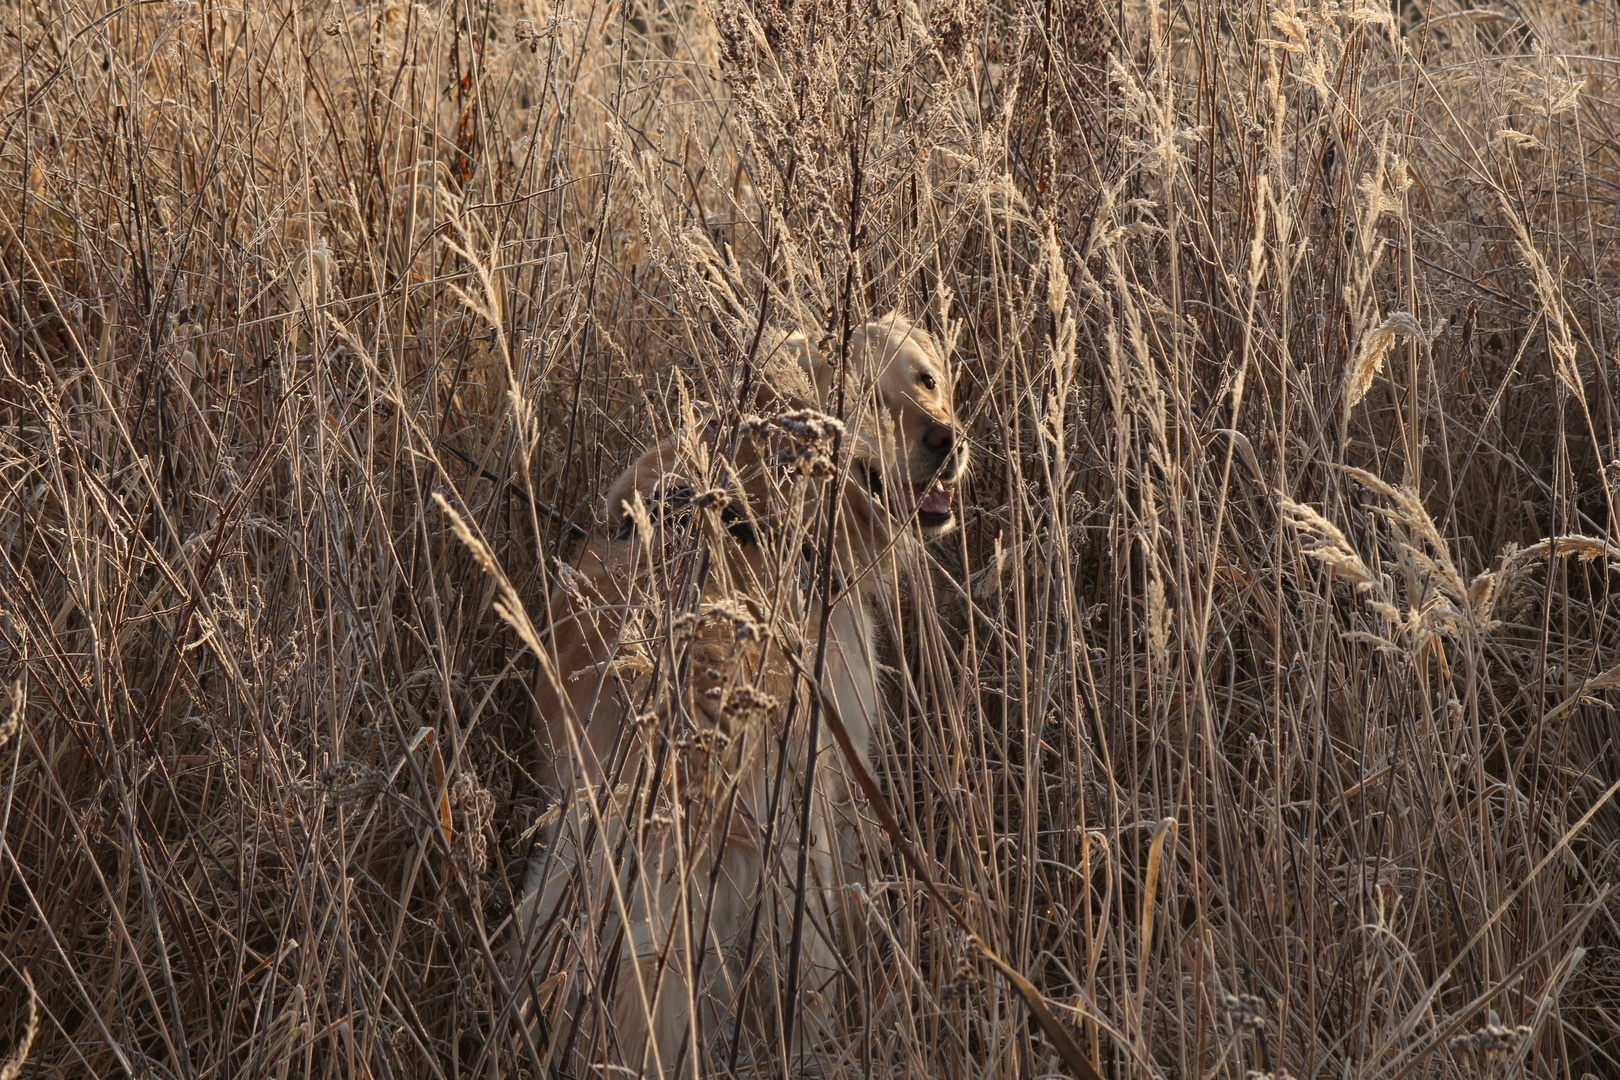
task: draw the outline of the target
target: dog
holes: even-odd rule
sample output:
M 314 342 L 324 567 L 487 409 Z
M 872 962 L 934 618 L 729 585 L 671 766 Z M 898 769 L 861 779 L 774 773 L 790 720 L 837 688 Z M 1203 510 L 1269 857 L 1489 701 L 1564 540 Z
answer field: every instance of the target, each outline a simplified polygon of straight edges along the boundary
M 551 1067 L 615 1066 L 648 1076 L 692 1075 L 698 1055 L 813 1055 L 818 1034 L 838 1011 L 840 946 L 859 938 L 861 915 L 850 887 L 865 880 L 853 791 L 819 711 L 826 701 L 864 759 L 884 714 L 877 656 L 893 605 L 882 602 L 924 542 L 957 526 L 955 492 L 969 465 L 969 449 L 952 407 L 952 367 L 930 335 L 896 313 L 852 329 L 846 347 L 817 349 L 800 333 L 780 336 L 758 369 L 754 416 L 705 423 L 682 393 L 682 431 L 647 451 L 608 490 L 609 533 L 590 542 L 576 567 L 561 567 L 549 602 L 550 634 L 534 689 L 546 782 L 559 796 L 533 860 L 518 918 L 522 972 L 532 989 L 530 1009 Z M 802 1008 L 781 989 L 790 976 L 800 989 Z

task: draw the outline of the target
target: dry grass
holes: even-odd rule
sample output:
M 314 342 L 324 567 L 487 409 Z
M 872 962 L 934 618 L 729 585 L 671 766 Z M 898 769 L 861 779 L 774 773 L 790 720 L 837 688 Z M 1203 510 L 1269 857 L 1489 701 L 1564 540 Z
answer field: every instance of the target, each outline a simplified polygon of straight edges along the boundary
M 577 983 L 513 976 L 507 922 L 547 796 L 532 781 L 531 654 L 493 607 L 502 596 L 434 499 L 437 494 L 482 538 L 543 634 L 550 583 L 634 449 L 683 423 L 679 395 L 731 409 L 763 325 L 824 334 L 898 304 L 953 343 L 977 458 L 964 523 L 911 582 L 881 772 L 904 833 L 981 936 L 1039 989 L 1107 1076 L 1620 1076 L 1619 548 L 1620 135 L 1615 128 L 1620 26 L 1607 4 L 1551 0 L 961 1 L 874 9 L 822 1 L 278 4 L 5 2 L 0 31 L 0 1040 L 35 1076 L 530 1076 L 591 1073 L 590 1054 L 515 1018 Z M 874 828 L 867 939 L 851 956 L 840 1076 L 1040 1076 L 1064 1067 L 1023 1004 Z

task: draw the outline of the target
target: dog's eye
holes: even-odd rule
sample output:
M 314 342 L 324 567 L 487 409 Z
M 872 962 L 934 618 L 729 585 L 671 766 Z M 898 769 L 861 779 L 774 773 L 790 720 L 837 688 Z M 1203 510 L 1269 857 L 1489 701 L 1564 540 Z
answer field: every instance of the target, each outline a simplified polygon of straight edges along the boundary
M 925 371 L 919 371 L 916 377 L 917 382 L 927 390 L 932 391 L 936 389 L 937 383 L 933 374 Z

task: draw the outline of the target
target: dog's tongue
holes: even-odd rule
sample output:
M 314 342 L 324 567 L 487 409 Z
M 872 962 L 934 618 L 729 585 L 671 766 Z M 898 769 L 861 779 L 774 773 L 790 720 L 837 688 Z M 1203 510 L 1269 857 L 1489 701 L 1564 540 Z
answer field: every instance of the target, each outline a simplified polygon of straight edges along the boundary
M 950 513 L 952 508 L 952 492 L 939 483 L 935 483 L 922 497 L 917 503 L 917 509 L 919 513 L 935 515 L 945 515 Z

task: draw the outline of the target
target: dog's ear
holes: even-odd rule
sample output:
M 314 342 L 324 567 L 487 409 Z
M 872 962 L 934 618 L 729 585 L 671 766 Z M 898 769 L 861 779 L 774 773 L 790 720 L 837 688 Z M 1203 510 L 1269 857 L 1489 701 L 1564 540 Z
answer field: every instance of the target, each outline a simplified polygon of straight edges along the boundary
M 872 324 L 884 327 L 892 333 L 898 331 L 903 335 L 908 335 L 920 328 L 919 316 L 903 302 L 897 306 L 873 319 Z
M 781 396 L 824 407 L 830 399 L 834 375 L 834 368 L 802 332 L 796 332 L 784 338 L 778 347 L 783 362 L 781 367 L 791 374 L 796 385 L 780 385 L 772 388 Z
M 898 356 L 905 342 L 917 334 L 915 328 L 897 308 L 854 329 L 851 336 L 850 351 L 851 370 L 866 378 L 879 376 Z

